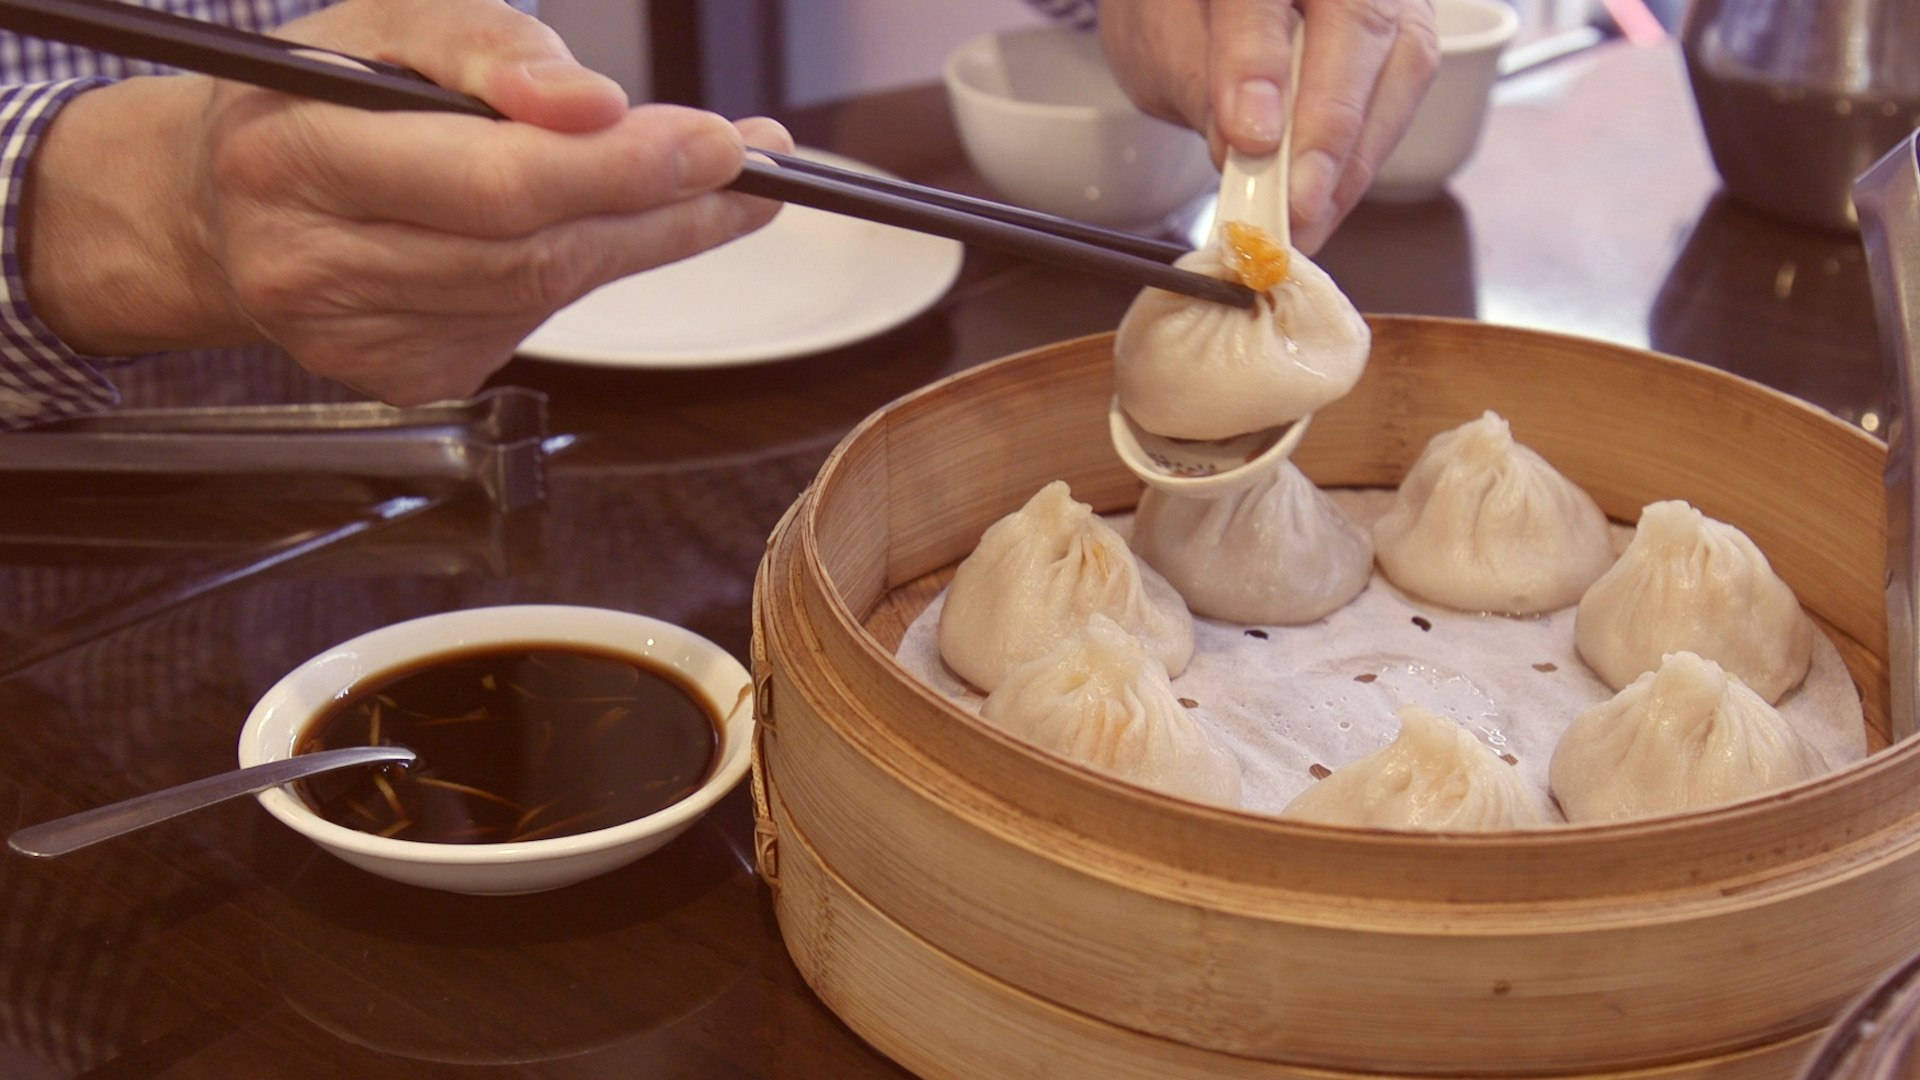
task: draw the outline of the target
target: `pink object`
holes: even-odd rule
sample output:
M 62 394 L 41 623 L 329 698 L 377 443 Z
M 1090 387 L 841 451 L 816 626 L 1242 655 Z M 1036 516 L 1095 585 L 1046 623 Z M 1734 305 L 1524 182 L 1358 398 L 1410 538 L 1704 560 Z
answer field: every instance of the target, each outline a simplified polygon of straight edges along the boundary
M 1603 5 L 1626 39 L 1633 45 L 1649 45 L 1665 40 L 1667 34 L 1664 28 L 1642 0 L 1602 0 Z

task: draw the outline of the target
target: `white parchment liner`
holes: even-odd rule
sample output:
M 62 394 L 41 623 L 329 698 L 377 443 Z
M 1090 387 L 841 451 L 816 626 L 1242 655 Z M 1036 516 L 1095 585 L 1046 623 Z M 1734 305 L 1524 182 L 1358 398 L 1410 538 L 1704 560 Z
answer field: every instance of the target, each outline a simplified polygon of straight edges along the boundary
M 1371 583 L 1354 601 L 1320 621 L 1295 627 L 1245 626 L 1198 618 L 1193 662 L 1173 683 L 1176 693 L 1241 762 L 1243 777 L 1242 809 L 1274 815 L 1315 780 L 1312 767 L 1338 768 L 1391 742 L 1399 728 L 1392 711 L 1404 704 L 1418 704 L 1467 726 L 1497 753 L 1505 755 L 1544 793 L 1554 745 L 1576 715 L 1614 694 L 1579 659 L 1574 644 L 1575 607 L 1533 618 L 1466 614 L 1413 599 L 1389 584 L 1376 570 Z M 1862 759 L 1867 751 L 1860 697 L 1836 648 L 1822 632 L 1816 635 L 1811 669 L 1805 681 L 1777 704 L 1782 716 L 1835 767 Z M 937 654 L 937 628 L 945 591 L 911 624 L 896 653 L 907 670 L 977 715 L 983 697 L 948 670 Z M 1336 490 L 1328 493 L 1359 522 L 1370 525 L 1391 503 L 1393 492 Z M 1615 550 L 1624 549 L 1632 528 L 1615 525 Z M 1125 535 L 1131 527 L 1130 515 L 1106 518 Z

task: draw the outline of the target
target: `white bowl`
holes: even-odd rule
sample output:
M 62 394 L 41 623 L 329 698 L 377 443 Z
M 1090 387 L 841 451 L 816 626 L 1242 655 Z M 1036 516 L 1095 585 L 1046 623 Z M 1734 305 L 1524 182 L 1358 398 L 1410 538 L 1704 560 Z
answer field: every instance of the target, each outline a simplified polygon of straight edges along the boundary
M 1504 0 L 1437 0 L 1434 11 L 1442 56 L 1433 83 L 1411 119 L 1405 136 L 1382 164 L 1365 198 L 1377 201 L 1403 203 L 1421 201 L 1439 195 L 1448 179 L 1467 161 L 1477 146 L 1497 73 L 1498 56 L 1518 31 L 1518 15 Z
M 706 698 L 713 715 L 723 716 L 716 764 L 706 781 L 689 796 L 653 814 L 594 832 L 514 843 L 442 844 L 387 838 L 337 825 L 319 816 L 288 788 L 269 789 L 256 796 L 269 812 L 334 855 L 369 872 L 414 885 L 470 894 L 519 894 L 568 885 L 625 865 L 659 848 L 688 828 L 743 777 L 748 767 L 753 728 L 751 678 L 739 662 L 719 646 L 681 627 L 642 615 L 600 608 L 551 605 L 520 605 L 463 610 L 423 617 L 378 629 L 331 648 L 300 665 L 268 690 L 243 725 L 237 754 L 242 767 L 290 757 L 301 734 L 319 712 L 363 681 L 447 652 L 485 645 L 589 645 L 673 669 Z
M 1136 227 L 1157 222 L 1219 183 L 1203 138 L 1190 130 L 1149 117 L 1134 106 L 1111 75 L 1094 34 L 1044 25 L 983 34 L 960 45 L 945 61 L 944 78 L 960 137 L 972 164 L 1004 198 L 1036 210 L 1105 226 Z

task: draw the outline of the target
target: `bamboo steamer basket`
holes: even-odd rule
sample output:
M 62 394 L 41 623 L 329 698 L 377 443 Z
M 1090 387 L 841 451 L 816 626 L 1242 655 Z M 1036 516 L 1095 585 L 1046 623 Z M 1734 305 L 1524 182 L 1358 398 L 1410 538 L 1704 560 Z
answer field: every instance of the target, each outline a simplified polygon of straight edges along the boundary
M 1920 1080 L 1920 955 L 1912 956 L 1891 971 L 1844 1010 L 1810 1059 L 1798 1080 Z
M 1417 834 L 1311 825 L 1192 804 L 1104 777 L 1004 736 L 908 675 L 891 650 L 988 526 L 1056 478 L 1102 512 L 1129 508 L 1140 492 L 1107 443 L 1111 334 L 1054 344 L 953 376 L 881 409 L 848 435 L 773 534 L 755 589 L 753 658 L 760 711 L 754 780 L 758 856 L 791 957 L 815 991 L 870 1043 L 924 1077 L 1158 1077 L 1553 1076 L 1791 1077 L 1840 1006 L 1920 942 L 1920 742 L 1886 748 L 1883 444 L 1823 412 L 1753 383 L 1686 361 L 1582 339 L 1455 320 L 1375 317 L 1371 363 L 1353 394 L 1319 414 L 1295 461 L 1323 487 L 1396 485 L 1431 435 L 1493 410 L 1621 522 L 1655 499 L 1680 498 L 1747 531 L 1837 644 L 1863 696 L 1872 756 L 1812 782 L 1724 808 L 1639 822 L 1496 834 Z

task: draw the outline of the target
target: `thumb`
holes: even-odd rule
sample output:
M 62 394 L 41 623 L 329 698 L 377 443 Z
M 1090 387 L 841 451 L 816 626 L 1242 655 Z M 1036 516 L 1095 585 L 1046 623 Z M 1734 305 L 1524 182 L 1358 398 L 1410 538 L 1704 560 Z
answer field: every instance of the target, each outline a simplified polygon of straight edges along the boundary
M 557 33 L 540 21 L 496 0 L 428 0 L 402 6 L 393 13 L 386 40 L 397 43 L 404 54 L 395 59 L 442 85 L 479 97 L 508 118 L 558 131 L 579 132 L 598 130 L 619 121 L 628 108 L 626 93 L 615 81 L 578 63 Z
M 1292 28 L 1296 15 L 1289 0 L 1219 0 L 1210 7 L 1208 32 L 1210 92 L 1219 133 L 1230 146 L 1248 155 L 1261 156 L 1277 150 L 1289 118 L 1289 74 L 1297 58 L 1292 56 Z

